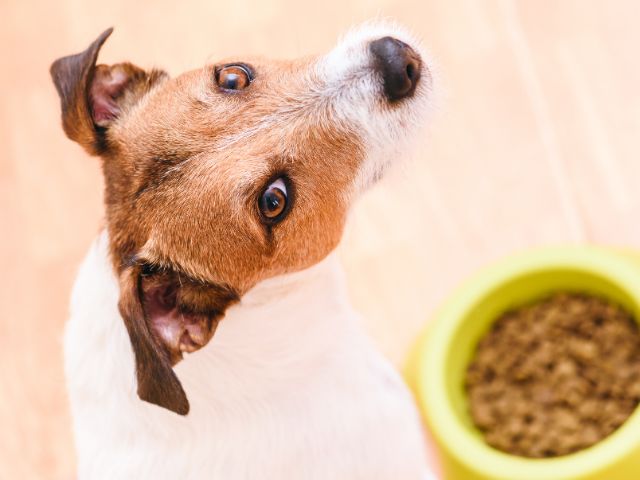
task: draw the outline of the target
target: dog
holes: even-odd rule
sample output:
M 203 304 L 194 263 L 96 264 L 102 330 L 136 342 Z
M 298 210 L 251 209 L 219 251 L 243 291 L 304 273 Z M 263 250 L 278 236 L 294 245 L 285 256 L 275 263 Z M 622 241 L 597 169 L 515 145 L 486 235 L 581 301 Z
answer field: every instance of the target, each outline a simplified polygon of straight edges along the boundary
M 348 303 L 344 274 L 335 253 L 352 202 L 402 156 L 404 145 L 419 132 L 432 94 L 432 73 L 417 42 L 399 26 L 372 22 L 350 32 L 326 55 L 287 61 L 235 57 L 171 78 L 163 70 L 146 70 L 130 63 L 96 64 L 99 51 L 113 30 L 104 31 L 84 52 L 55 60 L 50 69 L 60 99 L 65 135 L 101 160 L 105 181 L 106 226 L 92 245 L 77 275 L 65 336 L 65 369 L 72 413 L 80 479 L 240 479 L 405 480 L 429 478 L 423 433 L 416 405 L 400 377 L 362 331 L 358 315 Z

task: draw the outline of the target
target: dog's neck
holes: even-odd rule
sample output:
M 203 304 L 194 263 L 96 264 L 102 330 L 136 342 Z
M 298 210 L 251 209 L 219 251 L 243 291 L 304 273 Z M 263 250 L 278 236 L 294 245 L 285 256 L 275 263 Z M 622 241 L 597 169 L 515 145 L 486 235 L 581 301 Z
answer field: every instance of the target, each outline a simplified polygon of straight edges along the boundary
M 223 409 L 239 399 L 265 399 L 279 390 L 290 388 L 292 383 L 303 382 L 311 375 L 321 375 L 328 363 L 339 361 L 334 353 L 348 342 L 356 342 L 357 319 L 347 299 L 345 276 L 336 254 L 332 253 L 318 264 L 305 270 L 263 281 L 243 296 L 239 303 L 229 308 L 214 337 L 205 348 L 187 357 L 174 368 L 192 402 L 192 413 L 209 409 L 212 403 Z M 118 286 L 108 255 L 108 236 L 106 231 L 96 240 L 80 271 L 72 299 L 72 322 L 81 322 L 81 327 L 70 329 L 84 338 L 70 342 L 75 347 L 86 346 L 87 363 L 76 361 L 67 375 L 81 389 L 103 398 L 124 391 L 135 405 L 150 406 L 136 398 L 133 354 L 123 322 L 117 309 Z M 101 378 L 87 368 L 101 358 Z M 154 408 L 173 416 L 170 412 Z M 121 388 L 111 388 L 119 383 Z
M 190 397 L 194 409 L 198 408 L 197 401 L 220 402 L 219 392 L 222 385 L 232 381 L 231 393 L 245 399 L 264 400 L 308 381 L 309 376 L 322 375 L 328 365 L 338 360 L 335 353 L 338 349 L 343 350 L 345 343 L 356 343 L 357 318 L 348 302 L 344 274 L 336 254 L 334 253 L 309 269 L 263 281 L 246 294 L 239 303 L 229 309 L 208 346 L 192 355 L 176 366 L 176 371 L 187 392 L 201 389 L 206 398 Z M 192 380 L 202 376 L 199 372 L 208 368 L 207 379 L 197 381 L 207 383 L 206 387 L 191 384 Z
M 261 282 L 243 296 L 238 304 L 229 308 L 214 337 L 211 342 L 210 352 L 222 349 L 258 356 L 263 361 L 279 356 L 290 350 L 300 354 L 300 343 L 314 338 L 318 348 L 325 351 L 328 346 L 317 342 L 330 341 L 331 337 L 337 335 L 343 321 L 340 312 L 350 308 L 346 293 L 347 289 L 343 271 L 336 254 L 332 253 L 318 264 L 299 272 L 283 275 Z M 313 355 L 313 351 L 307 350 L 305 355 Z

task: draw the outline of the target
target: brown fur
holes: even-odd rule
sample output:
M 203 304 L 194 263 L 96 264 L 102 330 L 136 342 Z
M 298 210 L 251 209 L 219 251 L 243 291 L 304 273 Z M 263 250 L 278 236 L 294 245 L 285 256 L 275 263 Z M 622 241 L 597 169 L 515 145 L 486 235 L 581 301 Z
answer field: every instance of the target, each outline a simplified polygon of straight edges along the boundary
M 120 275 L 120 284 L 121 294 L 119 304 L 119 309 L 125 323 L 135 355 L 136 363 L 136 374 L 138 382 L 138 393 L 141 399 L 155 403 L 182 415 L 186 415 L 189 410 L 189 404 L 185 393 L 171 366 L 170 354 L 156 338 L 145 318 L 139 283 L 141 266 L 132 266 L 123 270 Z
M 147 72 L 128 63 L 109 67 L 95 64 L 99 50 L 112 30 L 105 31 L 85 52 L 57 60 L 50 69 L 61 99 L 63 124 L 66 134 L 92 154 L 101 156 L 106 183 L 105 204 L 113 265 L 121 284 L 120 309 L 135 353 L 139 395 L 143 399 L 182 414 L 189 412 L 187 398 L 171 367 L 183 354 L 175 345 L 163 341 L 150 320 L 148 294 L 166 288 L 180 315 L 189 314 L 198 329 L 195 349 L 206 344 L 226 308 L 262 279 L 309 267 L 326 256 L 339 242 L 346 216 L 348 192 L 364 155 L 359 137 L 350 127 L 332 121 L 331 111 L 319 104 L 312 107 L 298 100 L 308 95 L 315 80 L 309 68 L 313 59 L 283 62 L 250 61 L 256 79 L 244 91 L 222 92 L 214 81 L 214 66 L 207 66 L 172 79 L 158 71 Z M 261 193 L 280 174 L 291 179 L 290 212 L 280 224 L 269 225 L 262 221 L 256 204 Z M 258 128 L 262 122 L 284 110 L 287 116 L 269 128 Z M 249 136 L 236 142 L 238 135 Z

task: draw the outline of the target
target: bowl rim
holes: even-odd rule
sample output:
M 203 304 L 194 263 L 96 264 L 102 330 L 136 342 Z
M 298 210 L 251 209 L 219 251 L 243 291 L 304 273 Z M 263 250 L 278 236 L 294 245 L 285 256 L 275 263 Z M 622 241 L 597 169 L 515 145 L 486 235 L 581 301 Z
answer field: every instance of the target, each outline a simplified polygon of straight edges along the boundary
M 440 448 L 444 449 L 468 470 L 487 478 L 517 480 L 537 480 L 541 478 L 576 479 L 597 474 L 629 455 L 640 446 L 640 408 L 636 409 L 622 426 L 606 438 L 589 448 L 569 455 L 547 459 L 531 459 L 508 454 L 491 447 L 468 431 L 468 427 L 462 423 L 448 400 L 445 365 L 448 353 L 453 346 L 451 341 L 472 307 L 497 288 L 525 275 L 561 269 L 582 271 L 604 279 L 623 291 L 634 303 L 634 310 L 640 313 L 640 261 L 636 266 L 630 255 L 620 251 L 592 246 L 571 246 L 567 247 L 544 247 L 511 256 L 479 272 L 452 294 L 433 319 L 417 348 L 414 382 L 421 410 Z

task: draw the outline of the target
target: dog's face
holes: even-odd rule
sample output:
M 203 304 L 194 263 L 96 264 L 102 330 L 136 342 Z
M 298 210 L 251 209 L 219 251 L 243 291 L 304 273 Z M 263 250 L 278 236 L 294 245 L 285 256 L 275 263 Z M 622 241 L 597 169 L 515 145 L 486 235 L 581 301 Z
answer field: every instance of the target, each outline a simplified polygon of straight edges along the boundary
M 96 65 L 97 53 L 111 31 L 104 32 L 85 52 L 57 60 L 50 69 L 61 99 L 65 132 L 91 153 L 102 156 L 106 187 L 106 209 L 113 264 L 121 282 L 120 310 L 128 330 L 136 358 L 138 393 L 143 399 L 186 415 L 189 402 L 171 367 L 182 358 L 183 352 L 192 352 L 208 344 L 226 308 L 262 279 L 308 267 L 324 258 L 339 243 L 351 199 L 365 187 L 375 181 L 398 154 L 398 145 L 419 122 L 430 86 L 430 72 L 404 33 L 381 25 L 371 25 L 352 32 L 328 55 L 291 61 L 234 58 L 171 78 L 161 70 L 146 71 L 127 63 L 110 66 Z

